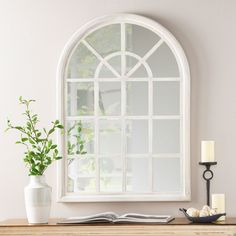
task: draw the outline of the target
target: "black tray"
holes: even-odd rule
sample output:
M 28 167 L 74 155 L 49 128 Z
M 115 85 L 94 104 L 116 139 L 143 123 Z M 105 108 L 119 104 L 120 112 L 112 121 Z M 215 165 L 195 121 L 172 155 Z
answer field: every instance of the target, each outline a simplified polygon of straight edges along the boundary
M 187 211 L 186 209 L 182 208 L 181 208 L 178 210 L 182 211 L 188 220 L 194 223 L 210 223 L 215 221 L 222 216 L 226 216 L 226 213 L 223 213 L 210 216 L 200 217 L 192 217 L 188 215 L 186 211 Z

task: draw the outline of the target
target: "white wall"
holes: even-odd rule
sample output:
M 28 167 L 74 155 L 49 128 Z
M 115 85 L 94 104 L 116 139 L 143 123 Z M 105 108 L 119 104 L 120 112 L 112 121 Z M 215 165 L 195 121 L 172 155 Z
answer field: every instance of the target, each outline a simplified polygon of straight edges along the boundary
M 236 81 L 235 77 L 236 47 L 236 13 L 236 0 L 151 0 L 147 1 L 139 0 L 39 0 L 0 0 L 0 126 L 0 145 L 1 149 L 0 158 L 0 219 L 18 217 L 25 217 L 23 188 L 28 182 L 27 174 L 22 161 L 23 148 L 14 144 L 16 133 L 4 133 L 7 115 L 16 121 L 20 121 L 21 110 L 17 103 L 17 98 L 21 95 L 27 98 L 33 98 L 38 101 L 34 108 L 40 115 L 43 126 L 56 117 L 56 68 L 60 54 L 65 44 L 72 34 L 82 25 L 92 18 L 106 14 L 121 12 L 140 14 L 156 20 L 172 32 L 181 43 L 187 55 L 190 64 L 191 74 L 191 134 L 192 202 L 150 203 L 77 203 L 63 204 L 55 202 L 56 184 L 56 164 L 49 169 L 46 174 L 49 183 L 53 188 L 53 195 L 52 216 L 67 216 L 89 214 L 95 212 L 110 210 L 120 212 L 134 211 L 148 213 L 167 213 L 179 216 L 178 208 L 191 206 L 200 207 L 205 203 L 205 184 L 201 177 L 202 167 L 198 166 L 200 151 L 200 139 L 212 139 L 216 141 L 216 157 L 219 164 L 214 168 L 215 174 L 212 186 L 212 192 L 225 193 L 227 201 L 227 211 L 229 215 L 236 216 L 236 192 L 234 184 L 236 177 L 236 149 Z

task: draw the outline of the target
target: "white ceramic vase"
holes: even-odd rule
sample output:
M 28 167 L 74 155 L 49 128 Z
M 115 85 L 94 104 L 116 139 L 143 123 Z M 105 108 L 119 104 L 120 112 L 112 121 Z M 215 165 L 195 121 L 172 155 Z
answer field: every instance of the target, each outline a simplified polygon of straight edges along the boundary
M 25 204 L 28 221 L 31 224 L 35 224 L 48 223 L 49 215 L 50 215 L 51 201 L 51 192 L 52 190 L 50 186 L 48 186 L 45 180 L 45 176 L 43 175 L 41 176 L 30 176 L 30 183 L 26 186 L 24 190 L 25 198 Z

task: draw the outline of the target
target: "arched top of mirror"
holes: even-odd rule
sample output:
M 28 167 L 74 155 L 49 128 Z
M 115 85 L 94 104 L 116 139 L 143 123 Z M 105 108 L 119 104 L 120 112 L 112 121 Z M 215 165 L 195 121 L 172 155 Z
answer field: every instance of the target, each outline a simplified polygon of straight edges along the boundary
M 168 30 L 158 23 L 150 19 L 138 15 L 126 14 L 118 14 L 114 15 L 104 16 L 91 21 L 86 24 L 77 31 L 71 38 L 63 50 L 58 69 L 59 74 L 64 74 L 65 78 L 95 78 L 93 77 L 108 78 L 126 76 L 131 78 L 148 77 L 160 78 L 179 77 L 189 81 L 189 66 L 184 51 L 176 39 Z M 121 60 L 122 56 L 126 59 Z M 104 59 L 107 64 L 103 63 Z M 122 61 L 126 62 L 125 66 Z M 80 63 L 80 68 L 77 67 Z

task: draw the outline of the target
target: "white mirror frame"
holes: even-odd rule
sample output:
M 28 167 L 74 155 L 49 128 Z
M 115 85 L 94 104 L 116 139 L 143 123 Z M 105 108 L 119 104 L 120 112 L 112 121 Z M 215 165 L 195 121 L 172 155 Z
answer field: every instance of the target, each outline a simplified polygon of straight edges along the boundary
M 117 14 L 115 15 L 109 15 L 94 19 L 83 26 L 72 36 L 64 48 L 60 58 L 57 70 L 57 99 L 58 117 L 63 123 L 65 120 L 65 98 L 64 100 L 65 92 L 65 83 L 64 74 L 65 76 L 66 63 L 71 51 L 82 38 L 90 31 L 109 24 L 120 23 L 126 23 L 137 24 L 155 32 L 166 42 L 171 49 L 177 61 L 180 72 L 182 94 L 181 101 L 185 101 L 182 105 L 183 111 L 182 117 L 183 123 L 182 127 L 183 143 L 182 153 L 183 159 L 183 190 L 182 195 L 174 195 L 170 194 L 162 195 L 128 195 L 123 196 L 113 195 L 115 196 L 107 195 L 98 195 L 94 194 L 89 196 L 71 195 L 66 195 L 65 182 L 66 178 L 65 173 L 65 161 L 62 160 L 58 162 L 57 173 L 57 202 L 109 202 L 132 201 L 188 201 L 191 199 L 190 182 L 190 74 L 188 62 L 184 52 L 181 46 L 172 34 L 166 29 L 158 23 L 150 19 L 138 15 L 126 14 Z M 65 158 L 66 154 L 64 139 L 59 133 L 58 136 L 58 144 L 62 154 Z

